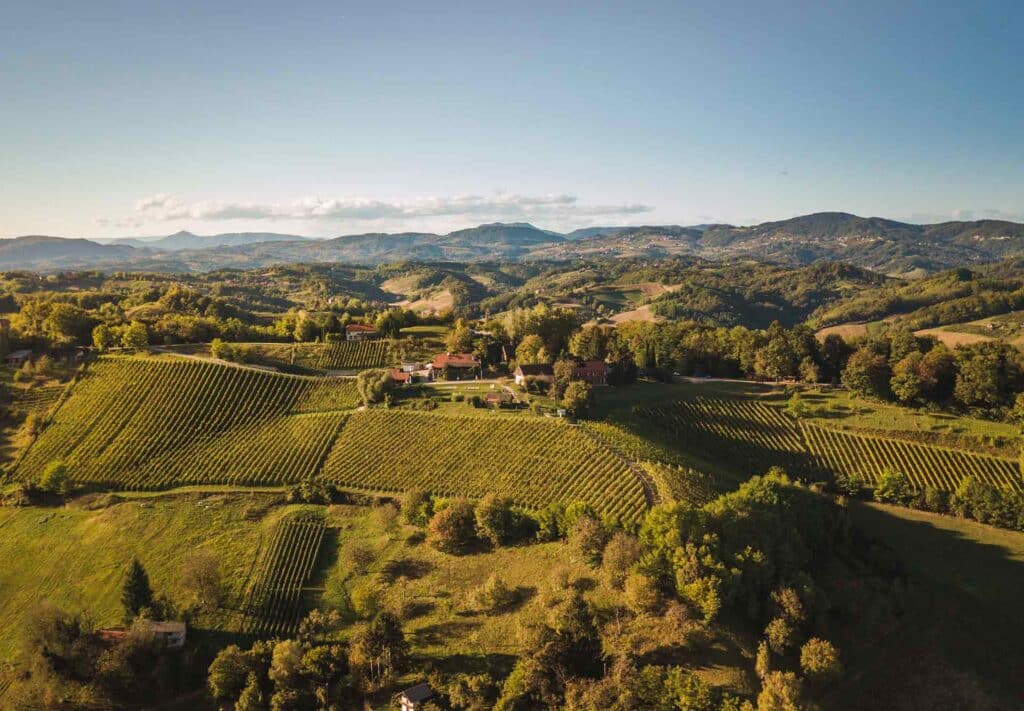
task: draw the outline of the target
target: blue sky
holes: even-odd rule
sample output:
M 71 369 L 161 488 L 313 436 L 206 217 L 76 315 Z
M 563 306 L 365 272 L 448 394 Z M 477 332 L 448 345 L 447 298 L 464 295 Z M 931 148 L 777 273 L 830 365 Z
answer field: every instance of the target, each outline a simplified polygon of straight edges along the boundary
M 407 229 L 443 231 L 492 220 L 527 220 L 554 230 L 597 224 L 756 222 L 826 209 L 920 221 L 993 216 L 1024 220 L 1024 2 L 518 2 L 514 3 L 372 2 L 0 2 L 0 235 L 99 236 L 254 230 L 320 235 Z

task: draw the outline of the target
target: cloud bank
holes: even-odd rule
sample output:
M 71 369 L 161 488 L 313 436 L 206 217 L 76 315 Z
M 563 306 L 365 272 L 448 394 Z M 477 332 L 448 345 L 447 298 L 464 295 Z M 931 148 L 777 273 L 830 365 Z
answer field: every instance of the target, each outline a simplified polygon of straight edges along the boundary
M 557 194 L 536 196 L 502 193 L 491 195 L 461 195 L 445 197 L 426 197 L 403 201 L 388 201 L 359 198 L 323 199 L 319 197 L 310 197 L 285 203 L 223 201 L 183 202 L 164 192 L 137 200 L 133 216 L 116 220 L 100 220 L 106 224 L 146 221 L 169 222 L 187 220 L 202 221 L 252 220 L 323 221 L 346 221 L 403 220 L 421 218 L 471 218 L 477 220 L 522 220 L 537 219 L 562 220 L 628 216 L 652 211 L 653 207 L 642 204 L 589 205 L 580 203 L 575 195 Z

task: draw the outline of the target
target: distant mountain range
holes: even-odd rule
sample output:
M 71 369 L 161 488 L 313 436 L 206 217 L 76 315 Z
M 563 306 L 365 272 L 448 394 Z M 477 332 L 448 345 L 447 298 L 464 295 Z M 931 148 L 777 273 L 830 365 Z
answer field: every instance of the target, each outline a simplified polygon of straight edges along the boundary
M 191 249 L 205 249 L 214 247 L 231 246 L 274 241 L 308 241 L 314 238 L 293 235 L 270 233 L 226 233 L 209 236 L 200 236 L 187 231 L 180 231 L 174 234 L 162 237 L 153 237 L 101 238 L 93 241 L 103 244 L 126 245 L 133 247 L 172 251 Z
M 955 266 L 991 262 L 1013 256 L 1024 256 L 1024 224 L 991 220 L 918 225 L 879 218 L 866 218 L 830 211 L 746 227 L 728 225 L 592 227 L 561 234 L 522 223 L 491 223 L 442 235 L 422 232 L 361 234 L 322 239 L 276 233 L 235 233 L 201 236 L 182 231 L 165 237 L 87 239 L 29 236 L 0 240 L 0 269 L 49 271 L 80 268 L 203 271 L 224 268 L 255 268 L 280 263 L 311 262 L 339 262 L 370 265 L 399 261 L 469 261 L 647 257 L 689 255 L 713 260 L 746 259 L 801 265 L 821 260 L 843 261 L 889 274 L 917 275 Z

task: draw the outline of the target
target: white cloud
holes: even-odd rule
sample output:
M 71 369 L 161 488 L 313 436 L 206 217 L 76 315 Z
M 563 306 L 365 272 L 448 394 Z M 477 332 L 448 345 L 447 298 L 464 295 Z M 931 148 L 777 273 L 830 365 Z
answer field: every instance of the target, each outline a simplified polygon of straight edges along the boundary
M 136 202 L 135 209 L 139 212 L 145 212 L 155 210 L 162 208 L 171 208 L 176 202 L 167 193 L 159 193 L 154 195 L 140 199 Z
M 201 220 L 206 221 L 237 220 L 301 220 L 346 221 L 401 220 L 416 218 L 465 217 L 482 220 L 571 219 L 623 216 L 649 212 L 654 208 L 641 204 L 585 205 L 578 202 L 576 195 L 558 194 L 534 196 L 500 193 L 489 196 L 475 195 L 460 195 L 444 197 L 425 197 L 402 201 L 386 201 L 361 198 L 331 198 L 309 197 L 287 203 L 216 201 L 185 203 L 163 192 L 138 200 L 135 206 L 136 216 L 159 221 Z
M 1024 213 L 990 208 L 959 208 L 946 213 L 912 212 L 903 219 L 915 224 L 934 224 L 952 221 L 962 221 L 967 222 L 981 220 L 997 220 L 1015 222 L 1024 222 Z

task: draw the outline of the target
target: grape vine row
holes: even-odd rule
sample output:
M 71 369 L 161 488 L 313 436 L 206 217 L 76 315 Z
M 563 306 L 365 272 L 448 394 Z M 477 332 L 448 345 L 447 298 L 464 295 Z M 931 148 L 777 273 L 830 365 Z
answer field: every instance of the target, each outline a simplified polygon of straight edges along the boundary
M 274 528 L 268 545 L 258 560 L 255 576 L 243 604 L 244 621 L 242 627 L 244 633 L 260 637 L 289 636 L 295 634 L 302 612 L 301 600 L 303 588 L 313 574 L 325 531 L 324 518 L 315 516 L 293 516 L 278 523 Z

